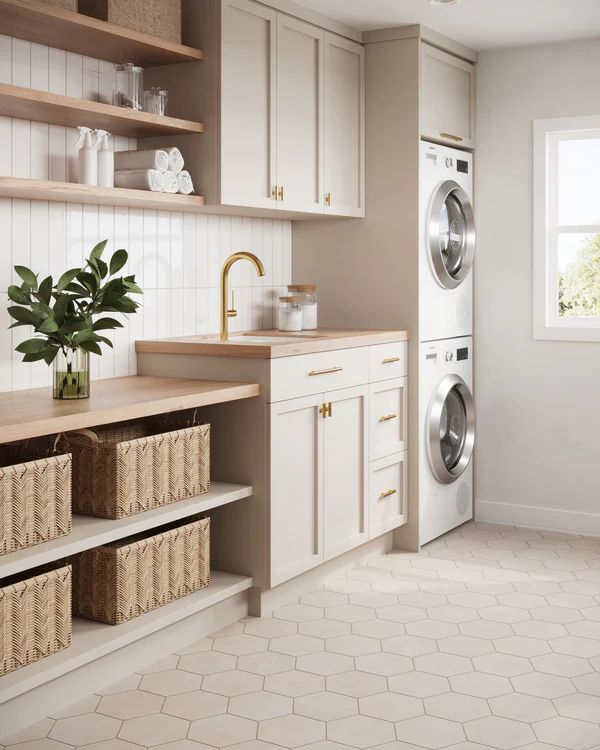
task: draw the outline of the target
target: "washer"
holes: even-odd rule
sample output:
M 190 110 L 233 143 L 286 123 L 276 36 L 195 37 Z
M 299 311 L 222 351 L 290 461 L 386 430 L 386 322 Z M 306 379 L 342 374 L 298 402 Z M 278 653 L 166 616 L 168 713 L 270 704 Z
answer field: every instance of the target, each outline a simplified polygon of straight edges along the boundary
M 437 340 L 460 336 L 472 335 L 472 307 L 473 289 L 471 273 L 475 248 L 475 229 L 472 199 L 473 192 L 472 157 L 470 153 L 444 146 L 421 142 L 420 215 L 421 219 L 419 277 L 419 317 L 420 341 Z
M 475 436 L 475 415 L 473 395 L 472 337 L 463 337 L 420 344 L 421 390 L 419 400 L 420 440 L 419 472 L 420 488 L 420 543 L 424 544 L 473 518 L 473 483 L 472 458 Z

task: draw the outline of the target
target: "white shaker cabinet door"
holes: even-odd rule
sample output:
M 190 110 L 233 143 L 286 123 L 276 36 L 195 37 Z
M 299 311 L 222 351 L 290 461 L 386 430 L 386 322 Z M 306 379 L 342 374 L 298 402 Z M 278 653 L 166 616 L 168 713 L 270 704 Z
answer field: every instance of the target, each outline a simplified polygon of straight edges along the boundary
M 324 538 L 324 560 L 331 559 L 363 543 L 368 537 L 367 498 L 367 421 L 368 385 L 327 393 L 323 396 L 328 408 L 328 416 L 323 420 L 324 442 L 323 476 Z
M 424 43 L 421 46 L 421 135 L 425 138 L 455 146 L 472 148 L 475 144 L 475 65 Z
M 324 211 L 335 215 L 350 216 L 365 216 L 365 106 L 364 49 L 362 45 L 334 34 L 325 33 L 324 132 Z
M 322 213 L 322 183 L 323 93 L 323 48 L 324 32 L 317 27 L 283 14 L 278 14 L 277 51 L 277 183 L 280 193 L 279 208 L 289 210 Z
M 276 208 L 276 201 L 273 192 L 276 180 L 275 169 L 275 115 L 275 85 L 277 13 L 266 6 L 247 0 L 224 0 L 222 11 L 221 105 L 221 203 L 249 207 Z
M 271 586 L 275 586 L 323 562 L 323 428 L 324 420 L 320 411 L 323 401 L 322 394 L 272 404 L 270 414 L 270 484 Z

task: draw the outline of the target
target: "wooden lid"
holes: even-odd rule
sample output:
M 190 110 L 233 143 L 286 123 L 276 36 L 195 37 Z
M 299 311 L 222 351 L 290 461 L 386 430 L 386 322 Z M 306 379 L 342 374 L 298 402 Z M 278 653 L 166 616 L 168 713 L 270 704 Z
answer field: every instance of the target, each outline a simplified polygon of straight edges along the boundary
M 306 293 L 311 294 L 317 291 L 317 285 L 313 284 L 299 284 L 297 285 L 288 285 L 288 290 L 291 292 Z
M 299 303 L 303 301 L 303 297 L 299 296 L 283 296 L 278 298 L 281 302 L 294 303 Z

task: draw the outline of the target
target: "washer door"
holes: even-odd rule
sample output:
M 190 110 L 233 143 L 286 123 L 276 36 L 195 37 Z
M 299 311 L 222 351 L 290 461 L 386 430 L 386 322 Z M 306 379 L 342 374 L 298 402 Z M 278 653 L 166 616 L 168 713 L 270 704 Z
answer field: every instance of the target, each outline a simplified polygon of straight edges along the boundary
M 428 245 L 433 269 L 440 285 L 447 289 L 456 288 L 467 276 L 472 266 L 475 247 L 475 229 L 473 208 L 467 193 L 453 180 L 447 180 L 438 187 L 431 204 L 428 223 Z
M 457 375 L 448 375 L 440 383 L 432 395 L 428 412 L 426 431 L 428 453 L 431 470 L 438 481 L 447 484 L 454 482 L 467 468 L 473 452 L 475 431 L 475 414 L 472 393 L 464 381 Z

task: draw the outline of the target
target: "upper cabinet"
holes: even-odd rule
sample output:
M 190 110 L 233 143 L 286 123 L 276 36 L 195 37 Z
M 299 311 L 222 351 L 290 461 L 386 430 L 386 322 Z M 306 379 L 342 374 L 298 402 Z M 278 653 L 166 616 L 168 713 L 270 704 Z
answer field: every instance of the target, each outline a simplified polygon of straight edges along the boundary
M 455 56 L 442 51 L 426 43 L 421 43 L 421 133 L 422 137 L 458 147 L 473 148 L 475 144 L 475 65 Z

